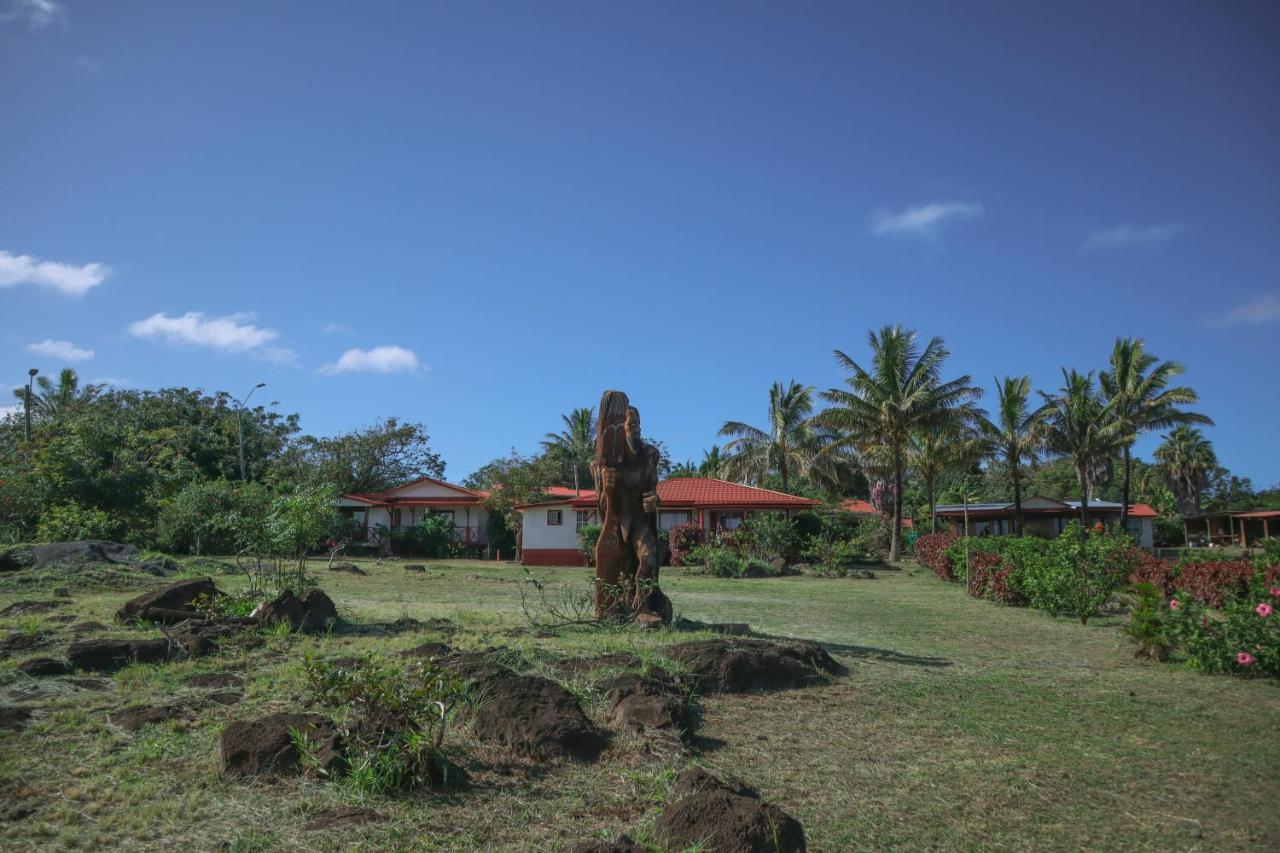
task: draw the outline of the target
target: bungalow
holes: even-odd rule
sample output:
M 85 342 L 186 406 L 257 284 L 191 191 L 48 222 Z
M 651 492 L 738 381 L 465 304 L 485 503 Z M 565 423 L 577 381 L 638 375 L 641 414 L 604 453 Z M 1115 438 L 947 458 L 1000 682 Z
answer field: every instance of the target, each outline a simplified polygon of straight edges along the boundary
M 1280 510 L 1263 510 L 1246 511 L 1220 511 L 1182 517 L 1187 547 L 1210 547 L 1237 546 L 1243 548 L 1260 545 L 1264 541 L 1280 534 Z
M 1014 518 L 1014 505 L 1010 502 L 937 505 L 936 512 L 940 520 L 950 522 L 956 534 L 965 533 L 966 517 L 970 534 L 979 536 L 1008 534 L 1013 532 Z M 1080 501 L 1062 501 L 1039 497 L 1029 497 L 1022 502 L 1025 533 L 1056 539 L 1071 521 L 1080 519 Z M 1128 531 L 1143 548 L 1150 549 L 1154 546 L 1153 520 L 1157 513 L 1148 504 L 1135 504 L 1130 506 L 1127 523 Z M 1119 521 L 1121 503 L 1103 501 L 1090 501 L 1088 523 Z
M 483 546 L 487 543 L 487 511 L 484 504 L 487 494 L 429 477 L 424 477 L 398 487 L 377 493 L 343 495 L 337 503 L 339 513 L 353 520 L 360 526 L 363 541 L 376 543 L 378 526 L 390 529 L 414 526 L 428 515 L 446 516 L 452 525 L 454 541 Z
M 658 526 L 662 534 L 679 524 L 693 522 L 705 531 L 731 531 L 756 514 L 777 513 L 787 516 L 818 506 L 820 502 L 783 493 L 709 478 L 674 478 L 660 482 L 657 489 L 659 500 Z M 597 496 L 593 490 L 548 489 L 549 500 L 516 507 L 522 512 L 521 562 L 526 565 L 585 565 L 585 560 L 578 546 L 578 533 L 584 525 L 599 523 Z

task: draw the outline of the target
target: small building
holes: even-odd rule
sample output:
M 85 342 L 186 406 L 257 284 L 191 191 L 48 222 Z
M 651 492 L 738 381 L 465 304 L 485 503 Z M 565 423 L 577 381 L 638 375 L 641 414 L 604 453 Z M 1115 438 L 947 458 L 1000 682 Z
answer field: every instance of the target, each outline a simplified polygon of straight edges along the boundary
M 761 514 L 775 513 L 790 517 L 799 512 L 819 506 L 819 501 L 765 489 L 709 478 L 675 478 L 661 481 L 657 488 L 659 500 L 658 526 L 662 535 L 680 523 L 694 522 L 709 535 L 735 529 L 745 520 Z M 578 534 L 583 526 L 600 522 L 595 490 L 548 489 L 549 500 L 519 506 L 522 516 L 520 561 L 526 565 L 585 565 L 586 561 L 578 546 Z
M 968 504 L 940 504 L 935 508 L 940 524 L 945 521 L 956 534 L 964 535 L 967 518 L 969 534 L 976 536 L 1013 534 L 1014 530 L 1014 506 L 1011 501 Z M 1063 501 L 1034 496 L 1022 500 L 1024 534 L 1053 538 L 1059 536 L 1071 521 L 1080 519 L 1081 502 L 1069 500 Z M 1142 548 L 1150 549 L 1154 547 L 1153 519 L 1158 515 L 1148 504 L 1132 504 L 1129 509 L 1127 525 L 1128 532 Z M 1106 525 L 1119 521 L 1122 504 L 1108 501 L 1089 501 L 1087 522 L 1091 526 L 1100 523 Z
M 376 493 L 342 495 L 337 504 L 339 513 L 356 522 L 362 531 L 362 541 L 376 543 L 378 526 L 390 529 L 415 526 L 428 515 L 445 516 L 451 524 L 455 542 L 484 546 L 487 542 L 487 511 L 485 505 L 486 494 L 430 477 L 424 477 L 392 489 Z
M 1221 547 L 1228 546 L 1244 548 L 1256 547 L 1264 541 L 1280 534 L 1280 510 L 1254 510 L 1250 511 L 1223 511 L 1182 517 L 1186 546 L 1191 547 Z

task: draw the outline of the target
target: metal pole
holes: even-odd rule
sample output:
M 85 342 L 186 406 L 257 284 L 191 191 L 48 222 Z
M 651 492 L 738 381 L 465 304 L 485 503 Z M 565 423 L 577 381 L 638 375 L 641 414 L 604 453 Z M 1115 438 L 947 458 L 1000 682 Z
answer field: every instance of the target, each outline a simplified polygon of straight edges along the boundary
M 244 450 L 242 420 L 245 405 L 254 392 L 260 388 L 265 387 L 265 383 L 257 383 L 245 396 L 240 402 L 237 411 L 237 427 L 239 458 L 240 477 L 241 481 L 247 480 L 246 471 L 246 463 Z
M 25 440 L 30 443 L 32 436 L 31 412 L 33 389 L 33 381 L 38 372 L 38 368 L 30 368 L 28 372 L 29 376 L 27 391 L 24 401 L 25 425 Z

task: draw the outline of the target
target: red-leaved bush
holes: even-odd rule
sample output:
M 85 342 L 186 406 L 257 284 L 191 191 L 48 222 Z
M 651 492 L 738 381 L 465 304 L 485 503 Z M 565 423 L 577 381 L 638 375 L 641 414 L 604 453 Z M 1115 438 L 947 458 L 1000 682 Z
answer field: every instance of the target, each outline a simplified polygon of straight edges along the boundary
M 1183 591 L 1203 601 L 1211 607 L 1219 608 L 1228 597 L 1245 593 L 1256 570 L 1251 562 L 1245 558 L 1227 561 L 1205 562 L 1187 562 L 1182 564 L 1173 585 L 1176 590 Z
M 703 541 L 703 531 L 697 524 L 690 522 L 685 522 L 671 528 L 668 535 L 671 564 L 675 566 L 682 566 L 689 553 Z
M 918 563 L 928 568 L 941 579 L 951 581 L 955 579 L 953 574 L 951 565 L 946 552 L 948 547 L 960 537 L 953 533 L 936 533 L 919 536 L 915 544 L 915 558 Z
M 1150 583 L 1166 598 L 1173 593 L 1175 575 L 1173 566 L 1169 561 L 1158 558 L 1146 551 L 1141 551 L 1137 558 L 1138 564 L 1131 573 L 1130 580 L 1135 586 L 1141 583 Z

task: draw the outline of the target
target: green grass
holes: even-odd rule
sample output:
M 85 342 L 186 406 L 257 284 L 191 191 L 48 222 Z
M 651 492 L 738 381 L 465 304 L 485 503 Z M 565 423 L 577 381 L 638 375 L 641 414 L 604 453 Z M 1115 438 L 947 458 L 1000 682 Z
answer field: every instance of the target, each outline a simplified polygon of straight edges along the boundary
M 1280 839 L 1273 812 L 1280 795 L 1280 691 L 1274 683 L 1201 675 L 1173 666 L 1136 660 L 1116 617 L 1087 625 L 969 599 L 960 588 L 911 569 L 881 572 L 876 580 L 771 579 L 719 580 L 664 572 L 664 586 L 682 616 L 703 621 L 749 622 L 759 632 L 817 639 L 851 670 L 829 686 L 766 695 L 701 698 L 702 725 L 691 760 L 747 780 L 803 822 L 813 850 L 1026 848 L 1277 849 Z M 404 649 L 443 635 L 425 632 L 388 638 L 270 636 L 262 649 L 212 659 L 131 668 L 112 679 L 111 689 L 45 696 L 40 717 L 21 734 L 0 734 L 0 799 L 35 808 L 31 817 L 0 824 L 0 845 L 8 849 L 63 847 L 235 849 L 565 849 L 584 837 L 627 833 L 648 842 L 675 770 L 691 759 L 650 753 L 621 736 L 598 764 L 539 768 L 454 731 L 450 743 L 477 783 L 463 794 L 360 799 L 339 786 L 299 780 L 252 784 L 225 781 L 217 773 L 219 732 L 229 719 L 301 706 L 303 655 Z M 346 617 L 357 621 L 449 617 L 462 627 L 449 641 L 461 647 L 506 646 L 521 666 L 548 674 L 550 658 L 628 649 L 655 663 L 663 646 L 691 635 L 568 628 L 544 638 L 522 628 L 518 567 L 470 561 L 431 562 L 426 573 L 406 573 L 401 564 L 358 561 L 368 577 L 315 571 Z M 126 734 L 106 723 L 106 713 L 127 705 L 199 696 L 182 682 L 191 673 L 232 669 L 244 673 L 246 696 L 241 706 L 202 706 L 189 718 Z M 304 832 L 306 821 L 337 804 L 359 804 L 384 814 L 388 820 L 326 832 Z M 130 591 L 74 593 L 76 600 L 62 612 L 106 622 Z M 26 618 L 0 621 L 0 634 L 62 627 Z M 584 569 L 539 570 L 547 579 L 586 585 Z M 0 691 L 30 683 L 10 667 L 0 667 Z M 567 682 L 599 714 L 589 678 Z M 233 591 L 241 580 L 228 574 L 218 584 Z M 20 596 L 0 594 L 0 607 Z

